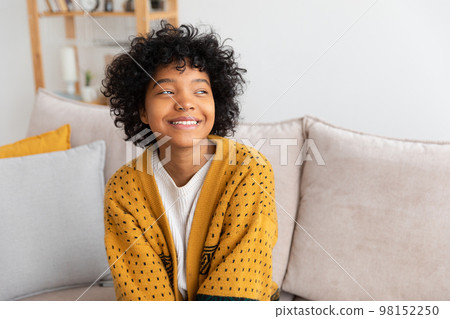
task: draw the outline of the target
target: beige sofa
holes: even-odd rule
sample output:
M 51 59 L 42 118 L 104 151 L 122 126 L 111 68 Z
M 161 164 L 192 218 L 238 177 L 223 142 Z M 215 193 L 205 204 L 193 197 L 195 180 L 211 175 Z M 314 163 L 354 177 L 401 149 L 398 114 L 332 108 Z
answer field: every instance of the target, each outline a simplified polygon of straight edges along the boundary
M 309 116 L 275 123 L 242 123 L 234 137 L 237 141 L 255 147 L 268 157 L 275 171 L 277 212 L 279 225 L 279 237 L 273 253 L 273 278 L 282 289 L 281 300 L 450 300 L 450 286 L 450 143 L 402 140 L 372 135 L 337 127 Z M 71 101 L 41 89 L 36 100 L 27 136 L 39 134 L 69 123 L 72 128 L 72 148 L 98 140 L 106 141 L 105 182 L 127 159 L 125 155 L 131 151 L 130 143 L 123 142 L 121 131 L 113 125 L 108 108 Z M 107 273 L 89 289 L 90 285 L 102 274 L 97 272 L 90 282 L 72 282 L 61 287 L 55 283 L 21 296 L 11 296 L 12 300 L 116 300 L 110 277 Z M 29 279 L 41 274 L 36 271 Z

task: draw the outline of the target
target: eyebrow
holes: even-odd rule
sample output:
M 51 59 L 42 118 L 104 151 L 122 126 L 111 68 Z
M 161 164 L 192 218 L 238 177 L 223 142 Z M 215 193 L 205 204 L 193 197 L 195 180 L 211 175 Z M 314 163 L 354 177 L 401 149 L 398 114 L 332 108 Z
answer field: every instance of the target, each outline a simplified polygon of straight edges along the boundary
M 162 78 L 164 79 L 160 79 L 155 82 L 152 88 L 153 90 L 158 84 L 165 83 L 171 83 L 176 82 L 176 80 L 167 78 Z M 210 84 L 206 79 L 202 79 L 198 78 L 200 79 L 195 79 L 190 82 L 194 83 L 197 82 L 201 82 L 205 83 L 210 86 Z

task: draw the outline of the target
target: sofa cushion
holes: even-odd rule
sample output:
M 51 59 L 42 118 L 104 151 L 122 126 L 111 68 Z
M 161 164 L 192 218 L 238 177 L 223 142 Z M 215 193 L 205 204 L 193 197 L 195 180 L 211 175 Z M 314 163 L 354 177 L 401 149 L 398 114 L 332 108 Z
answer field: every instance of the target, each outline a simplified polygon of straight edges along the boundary
M 3 261 L 0 265 L 0 300 L 12 300 L 47 289 L 54 289 L 79 284 L 91 284 L 100 277 L 105 277 L 109 272 L 103 240 L 103 214 L 105 143 L 100 140 L 87 145 L 76 147 L 68 150 L 13 158 L 0 159 L 0 201 L 1 205 L 0 242 L 0 249 Z
M 310 300 L 450 300 L 449 276 L 450 272 L 450 161 L 450 142 L 425 142 L 382 137 L 340 128 L 311 117 L 304 117 L 304 123 L 307 135 L 316 145 L 325 165 L 317 165 L 320 160 L 306 161 L 302 173 L 300 206 L 297 221 L 304 229 L 296 227 L 287 273 L 283 287 L 286 291 Z
M 23 156 L 36 154 L 56 151 L 60 151 L 70 149 L 71 146 L 70 141 L 70 124 L 65 124 L 57 129 L 34 136 L 31 136 L 11 144 L 5 145 L 0 147 L 0 158 L 5 158 Z
M 273 278 L 280 288 L 287 266 L 295 221 L 296 213 L 298 209 L 300 177 L 300 165 L 296 165 L 296 161 L 299 155 L 303 143 L 301 118 L 281 122 L 267 123 L 257 123 L 253 125 L 250 123 L 242 123 L 237 127 L 237 131 L 232 139 L 249 146 L 253 146 L 266 156 L 273 168 L 275 177 L 275 196 L 278 220 L 278 239 L 273 251 Z
M 122 129 L 115 127 L 108 107 L 100 105 L 89 104 L 61 97 L 47 90 L 40 88 L 36 97 L 27 134 L 27 136 L 31 136 L 43 133 L 57 128 L 64 124 L 69 123 L 71 127 L 71 145 L 74 147 L 90 143 L 96 140 L 104 140 L 106 144 L 105 183 L 115 172 L 118 169 L 127 162 L 127 143 L 130 147 L 132 143 L 123 141 L 124 134 Z M 138 154 L 142 153 L 141 149 L 138 149 Z

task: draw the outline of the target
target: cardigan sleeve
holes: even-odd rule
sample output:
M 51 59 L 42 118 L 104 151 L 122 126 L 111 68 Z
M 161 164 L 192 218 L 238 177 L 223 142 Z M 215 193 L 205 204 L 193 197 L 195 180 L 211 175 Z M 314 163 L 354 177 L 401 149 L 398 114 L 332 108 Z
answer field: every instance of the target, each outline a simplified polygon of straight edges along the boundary
M 113 188 L 109 187 L 105 192 L 104 203 L 104 215 L 105 235 L 104 240 L 108 261 L 113 279 L 115 292 L 117 300 L 131 301 L 132 300 L 175 300 L 173 289 L 170 283 L 169 276 L 163 262 L 147 240 L 135 217 L 131 213 L 133 207 L 127 207 L 128 198 L 119 192 L 119 187 Z
M 279 291 L 278 286 L 272 279 L 272 251 L 278 236 L 278 228 L 275 202 L 274 175 L 270 164 L 267 160 L 266 165 L 257 165 L 248 170 L 245 177 L 238 183 L 228 201 L 226 210 L 223 215 L 222 228 L 219 241 L 211 258 L 211 263 L 205 280 L 200 284 L 196 300 L 279 300 Z M 227 184 L 234 184 L 233 179 Z M 219 214 L 214 218 L 220 218 Z

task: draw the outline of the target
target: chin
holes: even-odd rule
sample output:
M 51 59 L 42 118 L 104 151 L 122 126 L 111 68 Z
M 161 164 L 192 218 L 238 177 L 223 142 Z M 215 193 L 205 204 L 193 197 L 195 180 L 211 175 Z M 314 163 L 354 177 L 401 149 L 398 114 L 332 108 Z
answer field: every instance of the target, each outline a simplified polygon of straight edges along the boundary
M 201 139 L 207 139 L 207 135 L 203 137 L 195 134 L 185 134 L 185 136 L 179 136 L 174 135 L 170 141 L 170 145 L 173 145 L 174 147 L 181 148 L 192 148 L 199 143 Z

